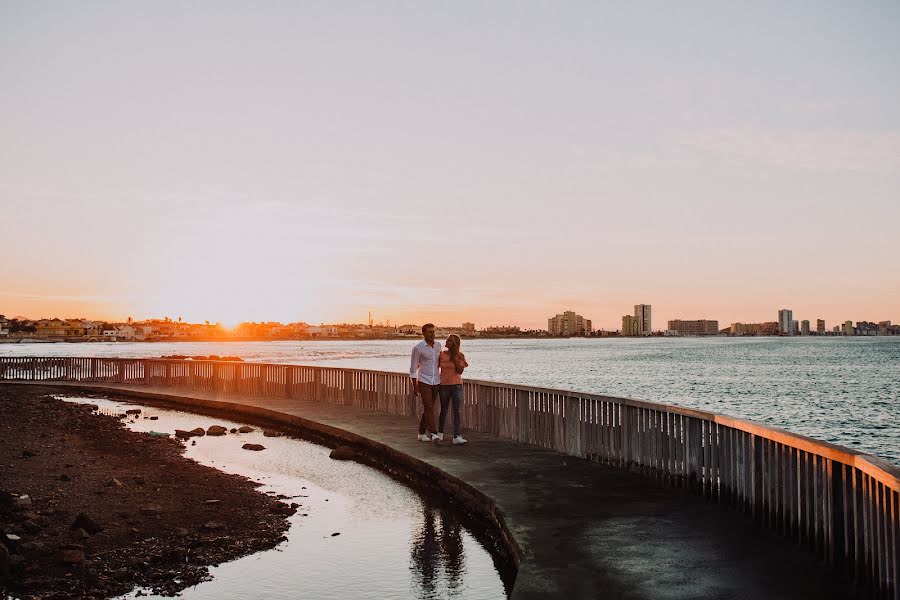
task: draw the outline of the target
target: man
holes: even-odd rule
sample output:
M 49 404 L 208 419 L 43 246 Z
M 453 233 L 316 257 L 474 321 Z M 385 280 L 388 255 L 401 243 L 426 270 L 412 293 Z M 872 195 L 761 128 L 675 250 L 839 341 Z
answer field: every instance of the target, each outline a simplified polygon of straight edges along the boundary
M 420 395 L 424 411 L 420 421 L 418 440 L 429 442 L 438 439 L 434 410 L 435 401 L 439 398 L 439 388 L 440 380 L 439 361 L 442 349 L 440 342 L 435 342 L 435 326 L 429 323 L 422 326 L 422 332 L 424 339 L 413 348 L 411 357 L 410 372 L 411 383 L 415 392 Z

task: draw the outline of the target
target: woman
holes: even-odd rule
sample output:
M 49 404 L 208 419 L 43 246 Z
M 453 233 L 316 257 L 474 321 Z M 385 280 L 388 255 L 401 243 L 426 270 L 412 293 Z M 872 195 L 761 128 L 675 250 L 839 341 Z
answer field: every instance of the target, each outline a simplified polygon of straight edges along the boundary
M 439 390 L 441 403 L 437 439 L 442 441 L 448 406 L 452 397 L 453 402 L 454 420 L 453 426 L 454 430 L 453 444 L 464 444 L 468 441 L 461 437 L 461 410 L 463 398 L 463 388 L 461 375 L 468 365 L 463 354 L 459 350 L 461 343 L 459 335 L 451 334 L 446 341 L 446 349 L 441 353 L 439 361 L 440 371 L 440 386 Z

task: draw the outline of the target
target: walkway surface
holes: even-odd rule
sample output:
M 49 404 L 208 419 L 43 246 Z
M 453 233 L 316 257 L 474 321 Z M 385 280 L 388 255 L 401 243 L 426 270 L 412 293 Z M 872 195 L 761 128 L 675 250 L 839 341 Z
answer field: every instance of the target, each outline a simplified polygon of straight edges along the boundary
M 826 568 L 790 542 L 762 529 L 748 516 L 630 472 L 484 434 L 463 431 L 469 444 L 425 443 L 416 440 L 417 419 L 313 401 L 270 398 L 166 388 L 108 384 L 60 384 L 56 382 L 34 382 L 50 386 L 70 385 L 189 399 L 210 400 L 271 409 L 351 432 L 384 444 L 464 480 L 494 500 L 521 549 L 523 559 L 511 598 L 711 598 L 784 599 L 846 597 L 847 589 L 837 584 Z

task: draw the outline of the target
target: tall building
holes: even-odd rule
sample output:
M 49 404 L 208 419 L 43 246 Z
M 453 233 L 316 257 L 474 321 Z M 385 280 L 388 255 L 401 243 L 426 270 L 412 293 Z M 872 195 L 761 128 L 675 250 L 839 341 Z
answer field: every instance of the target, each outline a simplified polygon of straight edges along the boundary
M 799 336 L 800 334 L 800 326 L 798 321 L 796 320 L 792 320 L 791 325 L 791 335 L 794 336 Z
M 792 310 L 784 308 L 778 311 L 779 334 L 788 336 L 792 335 L 792 327 L 793 321 Z
M 639 304 L 634 306 L 634 316 L 638 323 L 638 335 L 649 336 L 652 334 L 651 318 L 651 305 L 647 304 Z
M 631 337 L 640 335 L 638 323 L 637 319 L 631 315 L 624 315 L 622 318 L 622 324 L 621 335 Z
M 842 327 L 842 334 L 846 336 L 854 336 L 854 329 L 852 321 L 846 320 Z
M 676 332 L 680 335 L 687 336 L 696 336 L 719 335 L 718 320 L 670 320 L 668 323 L 668 330 Z
M 817 319 L 817 334 L 820 335 L 825 335 L 826 333 L 826 325 L 824 320 L 822 319 Z
M 569 310 L 548 319 L 548 331 L 551 336 L 563 336 L 590 335 L 592 332 L 592 321 Z
M 803 336 L 810 336 L 810 324 L 809 320 L 802 320 L 800 326 L 800 334 Z
M 462 325 L 462 329 L 465 334 L 470 336 L 474 336 L 476 331 L 474 323 L 470 322 L 463 322 Z

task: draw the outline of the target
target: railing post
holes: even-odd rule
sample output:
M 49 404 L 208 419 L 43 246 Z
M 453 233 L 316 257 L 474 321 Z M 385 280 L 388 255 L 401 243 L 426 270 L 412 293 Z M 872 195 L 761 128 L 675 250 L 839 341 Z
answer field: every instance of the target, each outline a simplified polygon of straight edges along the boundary
M 580 423 L 581 421 L 581 410 L 580 399 L 576 397 L 566 396 L 565 401 L 566 450 L 566 453 L 571 456 L 582 456 Z
M 321 401 L 322 399 L 322 372 L 321 368 L 314 367 L 314 387 L 313 396 L 312 400 Z
M 343 372 L 343 391 L 344 405 L 349 406 L 353 405 L 353 394 L 354 388 L 352 371 L 344 369 Z
M 90 375 L 91 381 L 96 381 L 97 377 L 98 367 L 98 359 L 92 357 L 90 360 L 91 369 L 90 367 Z
M 530 443 L 531 436 L 529 431 L 530 425 L 530 417 L 529 394 L 528 390 L 517 390 L 516 394 L 517 410 L 517 441 L 523 443 Z
M 762 446 L 764 441 L 754 434 L 750 436 L 751 453 L 750 451 L 751 467 L 751 507 L 752 515 L 758 519 L 762 519 L 762 489 L 763 467 Z

